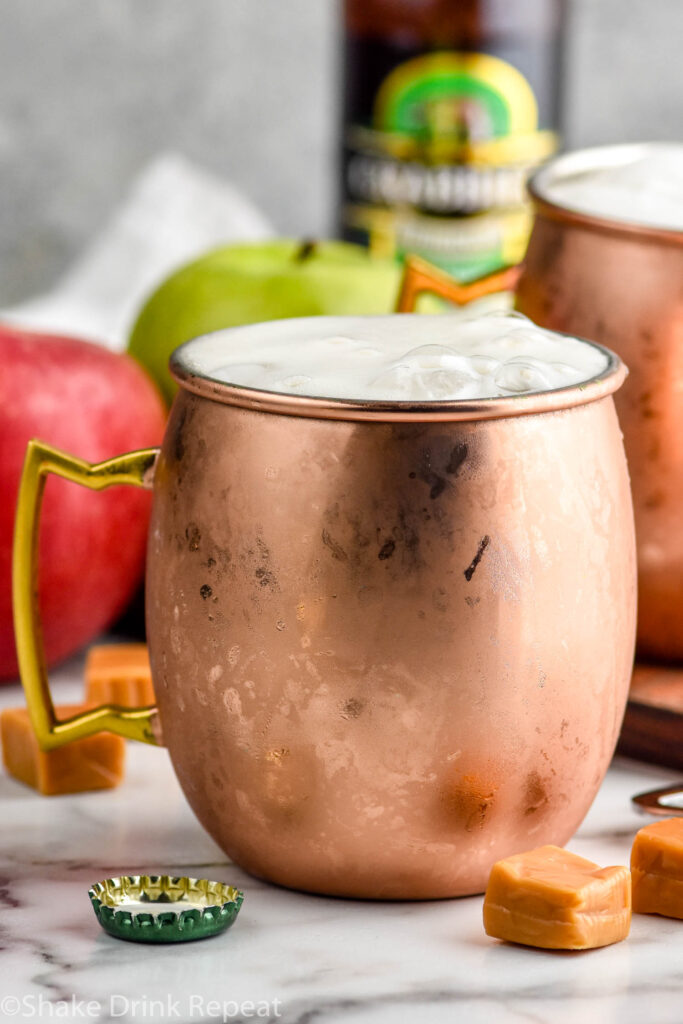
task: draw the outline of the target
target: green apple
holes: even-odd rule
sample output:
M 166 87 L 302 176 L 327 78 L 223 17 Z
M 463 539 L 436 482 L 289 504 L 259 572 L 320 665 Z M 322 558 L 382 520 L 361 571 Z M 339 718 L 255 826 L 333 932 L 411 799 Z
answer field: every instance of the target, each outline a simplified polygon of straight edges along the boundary
M 389 313 L 393 310 L 400 286 L 401 268 L 395 261 L 372 257 L 364 248 L 348 243 L 332 241 L 305 242 L 278 239 L 269 241 L 231 246 L 212 251 L 171 275 L 151 296 L 141 311 L 131 333 L 128 350 L 152 375 L 169 401 L 177 388 L 167 369 L 169 355 L 179 345 L 189 339 L 221 328 L 267 320 L 318 315 L 361 315 Z

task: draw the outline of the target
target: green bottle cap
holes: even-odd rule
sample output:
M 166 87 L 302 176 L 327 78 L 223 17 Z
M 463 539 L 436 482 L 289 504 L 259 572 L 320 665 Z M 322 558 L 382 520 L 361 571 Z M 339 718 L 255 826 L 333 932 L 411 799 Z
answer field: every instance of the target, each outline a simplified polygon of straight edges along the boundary
M 216 935 L 228 929 L 236 918 L 244 898 L 241 891 L 225 883 L 181 876 L 143 875 L 110 878 L 94 884 L 88 892 L 96 916 L 102 928 L 112 936 L 130 941 L 159 943 L 191 941 Z

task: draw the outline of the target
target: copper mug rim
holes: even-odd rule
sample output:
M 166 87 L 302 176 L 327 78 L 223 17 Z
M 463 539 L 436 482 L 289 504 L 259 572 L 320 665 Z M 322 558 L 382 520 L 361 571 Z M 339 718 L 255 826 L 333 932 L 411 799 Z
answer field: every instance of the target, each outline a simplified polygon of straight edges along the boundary
M 193 350 L 208 338 L 227 332 L 257 330 L 263 324 L 255 323 L 244 327 L 228 328 L 204 334 L 189 340 L 174 350 L 169 361 L 170 372 L 181 387 L 197 395 L 220 403 L 261 412 L 308 418 L 349 421 L 405 422 L 452 422 L 500 419 L 525 415 L 548 413 L 597 401 L 618 390 L 629 371 L 617 354 L 601 344 L 565 333 L 564 337 L 573 338 L 598 350 L 607 358 L 607 365 L 601 373 L 578 384 L 552 390 L 533 392 L 522 395 L 464 400 L 436 401 L 374 401 L 302 396 L 271 391 L 227 383 L 199 370 L 193 358 Z M 288 319 L 288 325 L 315 320 L 326 321 L 328 317 L 303 317 Z M 421 320 L 426 319 L 425 314 L 403 314 L 399 316 L 420 315 Z
M 601 233 L 630 236 L 639 241 L 648 241 L 659 244 L 683 245 L 683 230 L 648 225 L 643 223 L 589 213 L 554 201 L 550 195 L 553 184 L 563 177 L 627 163 L 658 148 L 681 144 L 662 142 L 643 142 L 606 145 L 575 150 L 556 157 L 545 164 L 530 178 L 527 188 L 536 208 L 547 217 L 576 225 Z

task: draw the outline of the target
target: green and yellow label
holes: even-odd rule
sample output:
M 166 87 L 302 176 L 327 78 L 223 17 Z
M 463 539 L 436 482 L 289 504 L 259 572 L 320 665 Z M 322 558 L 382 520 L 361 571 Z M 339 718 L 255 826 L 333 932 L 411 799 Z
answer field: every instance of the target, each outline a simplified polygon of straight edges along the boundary
M 557 142 L 554 133 L 539 131 L 537 102 L 529 83 L 517 69 L 501 59 L 485 54 L 443 52 L 420 56 L 397 67 L 384 81 L 376 97 L 374 112 L 374 129 L 383 136 L 383 149 L 400 159 L 420 158 L 433 162 L 511 163 L 540 160 L 554 151 Z
M 553 131 L 540 130 L 538 106 L 531 86 L 519 70 L 497 57 L 479 53 L 437 52 L 419 56 L 397 66 L 384 80 L 374 98 L 371 124 L 350 126 L 346 141 L 345 184 L 347 199 L 345 224 L 366 238 L 373 249 L 388 256 L 416 252 L 465 279 L 523 258 L 531 221 L 524 189 L 530 172 L 557 149 L 557 136 Z

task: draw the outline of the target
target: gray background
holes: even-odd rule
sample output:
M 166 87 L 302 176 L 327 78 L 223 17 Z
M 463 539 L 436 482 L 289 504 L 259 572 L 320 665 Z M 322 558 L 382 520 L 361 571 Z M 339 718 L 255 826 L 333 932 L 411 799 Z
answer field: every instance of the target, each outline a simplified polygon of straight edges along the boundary
M 314 234 L 331 230 L 335 190 L 334 149 L 337 121 L 337 52 L 339 5 L 337 0 L 0 0 L 0 304 L 15 301 L 49 286 L 117 204 L 134 174 L 160 150 L 176 149 L 238 184 L 268 213 L 283 233 Z M 683 133 L 683 0 L 572 0 L 565 139 L 572 146 L 608 141 L 682 137 Z

